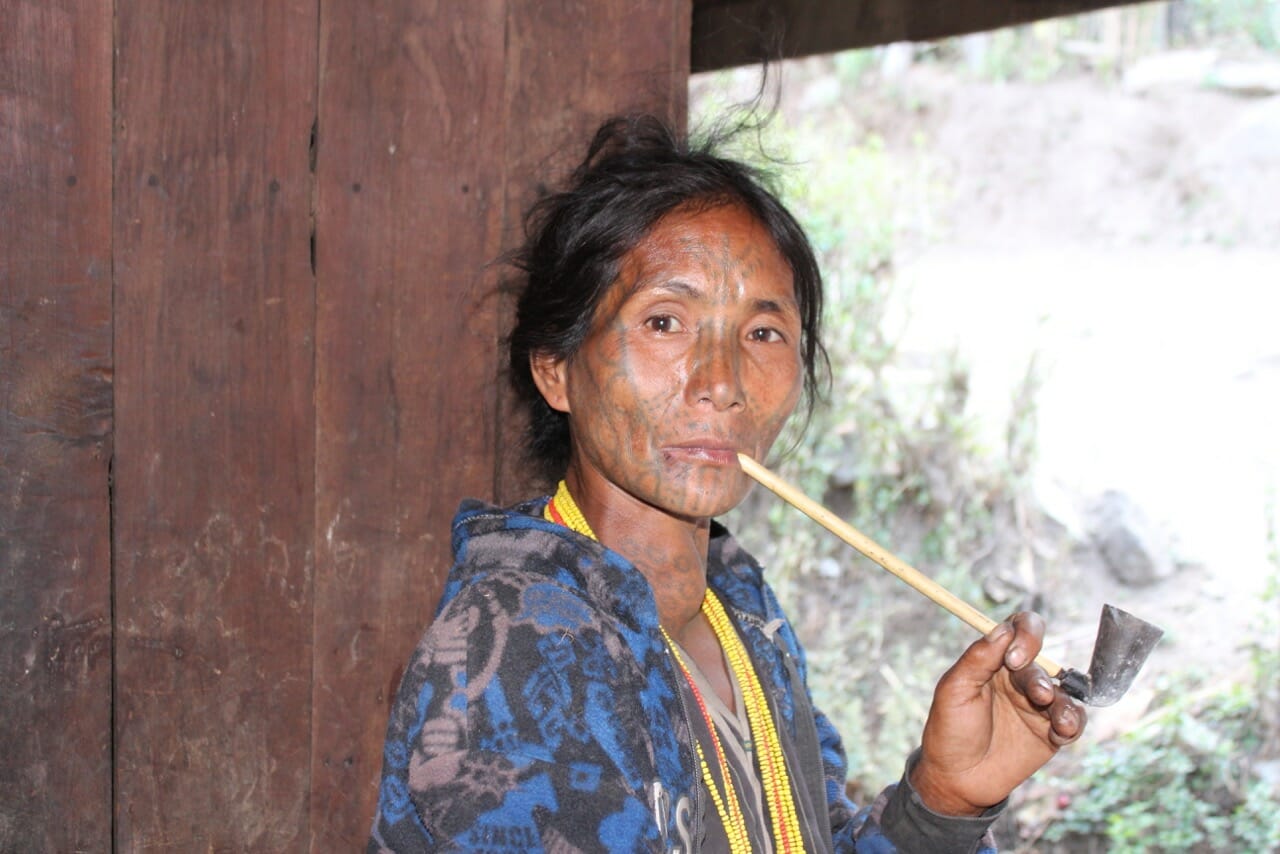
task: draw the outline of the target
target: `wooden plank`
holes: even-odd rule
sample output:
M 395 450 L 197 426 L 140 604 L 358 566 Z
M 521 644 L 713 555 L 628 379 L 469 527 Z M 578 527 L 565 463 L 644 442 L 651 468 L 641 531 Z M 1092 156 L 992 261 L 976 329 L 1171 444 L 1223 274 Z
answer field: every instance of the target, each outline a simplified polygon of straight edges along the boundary
M 111 839 L 110 723 L 110 531 L 108 471 L 111 448 L 110 204 L 111 194 L 111 9 L 101 2 L 0 2 L 0 245 L 0 686 L 0 851 L 100 851 Z
M 584 4 L 573 2 L 540 3 L 530 0 L 511 4 L 506 84 L 507 133 L 505 155 L 507 166 L 503 244 L 510 249 L 522 241 L 522 215 L 544 187 L 562 182 L 585 154 L 593 132 L 606 117 L 627 112 L 652 112 L 682 127 L 686 119 L 690 26 L 690 0 L 666 0 L 650 4 Z M 531 476 L 522 456 L 520 415 L 504 385 L 500 390 L 501 422 L 505 428 L 493 493 L 506 503 L 547 488 Z M 502 317 L 510 318 L 512 305 L 505 305 Z
M 374 810 L 388 708 L 402 667 L 430 616 L 449 560 L 449 526 L 459 498 L 489 490 L 495 435 L 492 390 L 495 369 L 496 281 L 485 265 L 498 251 L 502 180 L 503 0 L 441 5 L 404 0 L 379 3 L 375 12 L 362 0 L 335 0 L 322 4 L 322 85 L 317 156 L 317 510 L 312 849 L 321 852 L 362 849 Z
M 212 3 L 117 1 L 115 230 L 116 322 L 115 600 L 116 604 L 116 846 L 122 851 L 300 850 L 306 846 L 310 732 L 314 425 L 313 388 L 314 283 L 310 267 L 310 137 L 315 113 L 317 0 L 234 0 Z
M 693 10 L 691 63 L 694 73 L 759 62 L 762 57 L 793 58 L 903 41 L 925 41 L 1127 4 L 1118 0 L 859 0 L 780 0 L 695 0 Z
M 497 448 L 510 439 L 497 407 L 502 390 L 499 341 L 509 308 L 499 292 L 501 269 L 492 265 L 514 231 L 512 221 L 562 153 L 576 159 L 600 116 L 638 105 L 683 115 L 687 79 L 687 2 L 671 0 L 655 8 L 497 0 L 451 7 L 442 26 L 443 7 L 404 0 L 381 4 L 372 16 L 363 4 L 347 0 L 323 4 L 321 123 L 318 154 L 318 392 L 315 734 L 312 813 L 313 851 L 350 850 L 365 841 L 375 806 L 387 712 L 404 663 L 433 613 L 450 560 L 449 525 L 461 497 L 494 497 Z

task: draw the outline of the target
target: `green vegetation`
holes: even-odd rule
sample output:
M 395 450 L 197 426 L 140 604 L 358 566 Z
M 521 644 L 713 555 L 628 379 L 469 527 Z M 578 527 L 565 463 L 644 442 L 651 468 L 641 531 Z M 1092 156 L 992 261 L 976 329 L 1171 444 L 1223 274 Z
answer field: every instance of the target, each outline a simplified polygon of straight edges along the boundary
M 1280 847 L 1280 826 L 1275 822 L 1276 796 L 1273 784 L 1250 775 L 1248 758 L 1256 747 L 1257 722 L 1250 697 L 1228 692 L 1193 705 L 1179 702 L 1175 696 L 1182 687 L 1174 685 L 1167 704 L 1138 731 L 1088 753 L 1079 776 L 1070 782 L 1082 792 L 1043 837 L 1050 842 L 1101 836 L 1112 854 L 1202 850 L 1268 852 Z
M 1185 21 L 1179 34 L 1179 39 L 1191 44 L 1221 43 L 1238 47 L 1252 47 L 1274 52 L 1280 51 L 1280 6 L 1272 0 L 1187 0 L 1177 5 L 1183 7 L 1182 17 Z
M 1143 55 L 1167 49 L 1223 49 L 1242 56 L 1257 52 L 1280 53 L 1280 5 L 1271 0 L 1181 0 L 1170 3 L 1149 3 L 1116 7 L 1076 16 L 1055 18 L 970 36 L 947 39 L 917 48 L 921 57 L 931 60 L 962 65 L 977 78 L 988 80 L 1042 82 L 1063 73 L 1085 71 L 1111 78 L 1127 63 Z M 869 60 L 857 63 L 846 60 L 843 66 L 865 70 L 874 66 Z
M 1206 684 L 1203 676 L 1190 673 L 1165 681 L 1152 711 L 1131 731 L 1111 742 L 1094 745 L 1084 757 L 1079 774 L 1058 784 L 1064 790 L 1079 793 L 1043 835 L 1050 842 L 1102 837 L 1113 854 L 1144 854 L 1171 851 L 1280 851 L 1280 721 L 1276 714 L 1280 707 L 1280 617 L 1280 557 L 1273 523 L 1270 534 L 1273 569 L 1251 652 L 1251 678 L 1240 682 Z

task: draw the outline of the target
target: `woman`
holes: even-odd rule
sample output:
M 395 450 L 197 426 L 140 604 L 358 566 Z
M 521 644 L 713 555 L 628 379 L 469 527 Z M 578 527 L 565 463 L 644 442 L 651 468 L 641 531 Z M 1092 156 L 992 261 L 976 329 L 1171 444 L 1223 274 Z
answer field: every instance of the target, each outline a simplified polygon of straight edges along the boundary
M 741 502 L 751 484 L 735 462 L 739 450 L 763 459 L 801 398 L 812 399 L 824 354 L 818 339 L 822 286 L 810 244 L 793 218 L 745 166 L 689 145 L 651 118 L 606 123 L 567 188 L 536 205 L 518 264 L 526 279 L 509 348 L 514 385 L 530 409 L 530 454 L 558 486 L 554 493 L 505 510 L 465 501 L 453 525 L 455 560 L 436 619 L 415 652 L 392 711 L 371 851 L 976 851 L 986 846 L 987 830 L 1010 791 L 1083 731 L 1086 713 L 1034 664 L 1044 627 L 1035 615 L 1019 614 L 970 647 L 939 683 L 922 738 L 898 785 L 887 788 L 872 809 L 859 811 L 844 797 L 845 755 L 830 722 L 810 705 L 799 643 L 755 562 L 714 519 Z

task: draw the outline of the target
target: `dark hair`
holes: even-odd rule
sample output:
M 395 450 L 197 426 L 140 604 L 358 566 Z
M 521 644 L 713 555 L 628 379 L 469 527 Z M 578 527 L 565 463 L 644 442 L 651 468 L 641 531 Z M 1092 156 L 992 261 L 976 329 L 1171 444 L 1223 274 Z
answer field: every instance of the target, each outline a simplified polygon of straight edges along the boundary
M 523 274 L 509 349 L 511 379 L 519 399 L 528 408 L 527 452 L 544 476 L 553 481 L 563 475 L 569 459 L 570 441 L 567 417 L 546 404 L 533 381 L 529 359 L 535 352 L 570 358 L 582 344 L 602 296 L 617 277 L 621 258 L 641 241 L 662 217 L 679 208 L 737 205 L 755 217 L 770 234 L 793 273 L 802 326 L 801 352 L 805 368 L 805 404 L 808 412 L 819 395 L 820 376 L 827 363 L 820 337 L 823 284 L 812 246 L 799 223 L 766 185 L 766 178 L 758 169 L 713 153 L 724 138 L 713 138 L 696 145 L 654 116 L 612 118 L 599 128 L 583 161 L 572 174 L 567 189 L 542 197 L 525 217 L 526 243 L 511 256 L 512 264 Z

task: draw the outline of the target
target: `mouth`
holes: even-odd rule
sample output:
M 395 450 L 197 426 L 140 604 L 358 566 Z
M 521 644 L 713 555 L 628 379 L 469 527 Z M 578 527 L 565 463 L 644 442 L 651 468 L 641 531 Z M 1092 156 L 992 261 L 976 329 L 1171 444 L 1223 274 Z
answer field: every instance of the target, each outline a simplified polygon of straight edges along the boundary
M 663 451 L 667 457 L 688 462 L 698 462 L 737 467 L 737 455 L 739 448 L 737 444 L 713 439 L 697 439 L 666 446 Z

